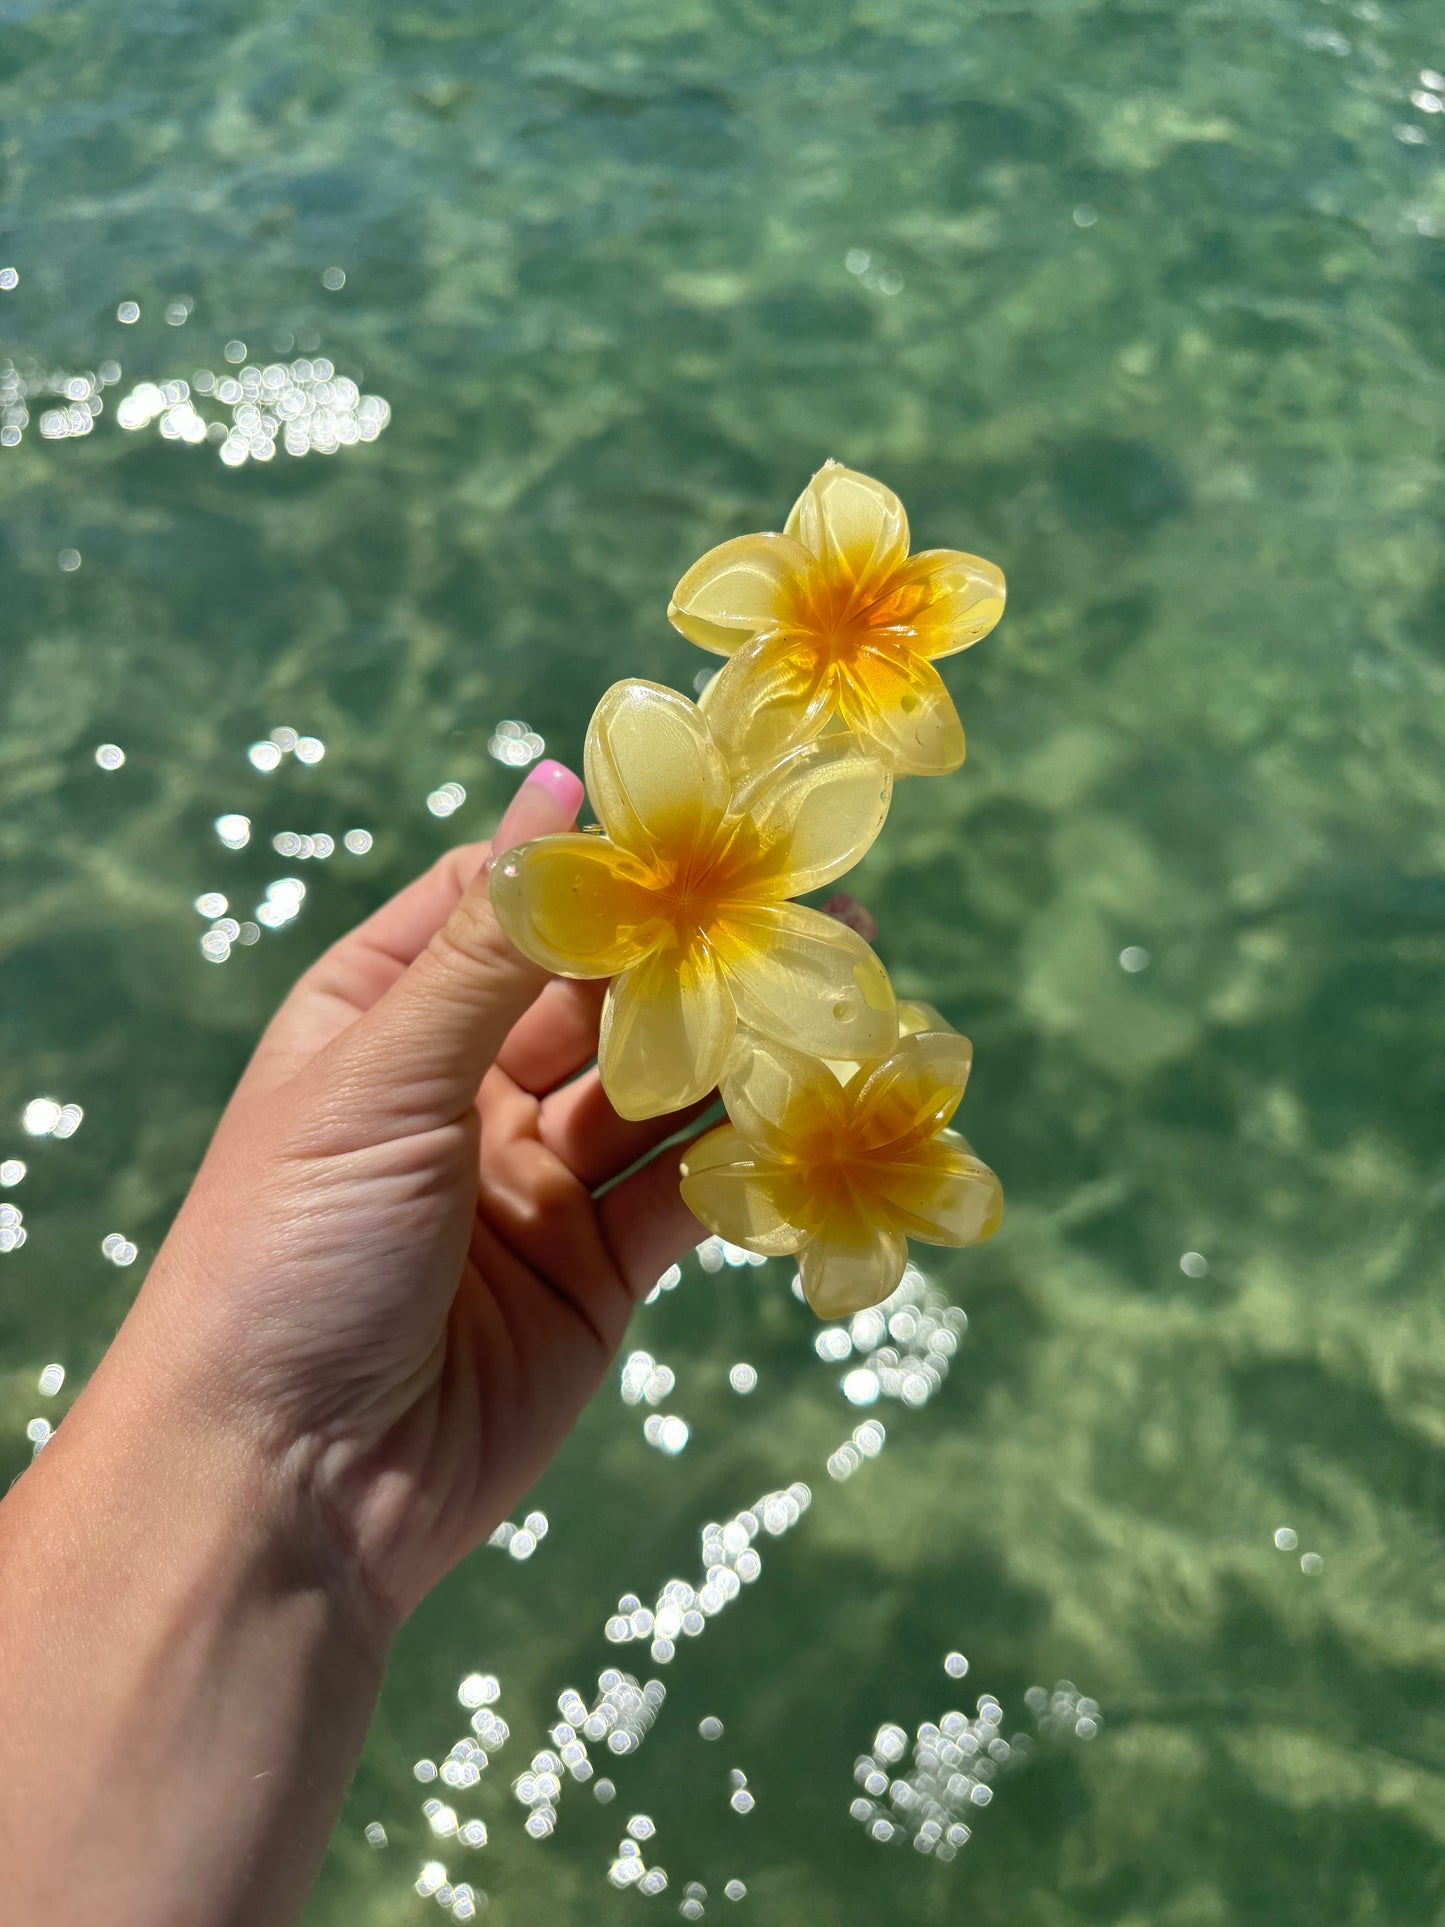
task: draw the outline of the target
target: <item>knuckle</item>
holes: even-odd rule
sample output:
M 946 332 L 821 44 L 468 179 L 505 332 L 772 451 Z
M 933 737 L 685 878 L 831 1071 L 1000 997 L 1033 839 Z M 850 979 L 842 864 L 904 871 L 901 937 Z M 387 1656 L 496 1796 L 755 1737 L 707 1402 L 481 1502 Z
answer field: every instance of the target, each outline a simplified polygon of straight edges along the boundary
M 460 968 L 473 980 L 480 974 L 485 979 L 505 977 L 515 956 L 485 899 L 464 898 L 431 941 L 430 948 L 443 967 L 454 971 Z
M 475 881 L 480 867 L 490 847 L 485 841 L 457 845 L 440 857 L 435 866 L 440 875 L 457 893 L 462 900 Z

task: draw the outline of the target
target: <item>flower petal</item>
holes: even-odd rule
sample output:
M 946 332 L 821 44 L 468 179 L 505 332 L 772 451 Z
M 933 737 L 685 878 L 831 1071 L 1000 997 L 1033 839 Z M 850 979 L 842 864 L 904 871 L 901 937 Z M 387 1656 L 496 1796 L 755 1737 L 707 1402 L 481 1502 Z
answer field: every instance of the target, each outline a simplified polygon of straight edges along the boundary
M 897 495 L 876 480 L 830 460 L 815 474 L 791 510 L 785 532 L 850 586 L 876 574 L 890 573 L 899 567 L 908 553 L 909 533 L 905 511 Z
M 707 719 L 716 740 L 736 769 L 771 764 L 821 731 L 832 709 L 832 690 L 825 653 L 804 635 L 768 633 L 741 646 L 707 690 Z
M 735 1025 L 734 1010 L 712 959 L 668 946 L 630 968 L 611 987 L 603 1010 L 597 1063 L 604 1088 L 615 1110 L 625 1119 L 640 1120 L 680 1109 L 710 1093 L 723 1070 Z
M 803 1136 L 826 1128 L 830 1121 L 840 1130 L 846 1117 L 842 1087 L 826 1065 L 816 1058 L 743 1028 L 739 1029 L 719 1087 L 730 1119 L 753 1156 L 766 1160 L 797 1159 Z
M 735 791 L 733 807 L 751 816 L 765 849 L 770 847 L 771 893 L 780 898 L 799 896 L 835 880 L 862 858 L 881 830 L 891 800 L 892 774 L 881 761 L 864 753 L 853 738 L 841 734 L 809 743 Z
M 896 1214 L 898 1227 L 911 1237 L 936 1245 L 961 1247 L 986 1241 L 998 1229 L 1003 1213 L 1003 1189 L 995 1173 L 968 1150 L 966 1143 L 953 1132 L 943 1132 L 934 1142 L 922 1148 L 914 1160 L 887 1163 L 875 1173 L 878 1190 Z
M 596 707 L 587 734 L 584 766 L 588 795 L 604 829 L 617 845 L 648 862 L 665 853 L 680 857 L 715 829 L 728 800 L 729 784 L 724 763 L 706 722 L 693 703 L 675 692 L 644 680 L 625 680 L 610 687 Z
M 951 1030 L 917 1033 L 904 1039 L 882 1062 L 866 1069 L 850 1083 L 847 1094 L 857 1140 L 871 1148 L 893 1147 L 897 1150 L 932 1139 L 949 1123 L 964 1094 L 972 1059 L 972 1045 L 967 1038 Z
M 949 1032 L 955 1029 L 935 1007 L 921 1000 L 899 1000 L 898 1007 L 900 1035 L 906 1037 L 922 1031 L 938 1031 Z
M 860 1220 L 834 1227 L 809 1242 L 800 1253 L 799 1269 L 805 1298 L 820 1318 L 832 1321 L 882 1302 L 897 1289 L 907 1262 L 907 1244 L 900 1232 Z
M 1001 570 L 982 558 L 949 549 L 919 552 L 905 562 L 874 609 L 874 621 L 881 633 L 906 641 L 915 652 L 931 660 L 953 654 L 989 634 L 1004 613 L 1007 587 Z
M 685 637 L 719 654 L 730 654 L 747 638 L 776 626 L 788 592 L 809 569 L 808 556 L 796 541 L 773 532 L 737 537 L 709 551 L 679 580 L 668 609 L 668 618 Z
M 896 1009 L 891 985 L 881 962 L 862 939 L 832 918 L 794 904 L 761 904 L 732 911 L 713 929 L 712 940 L 732 993 L 740 1023 L 820 1058 L 861 1059 L 882 1055 L 897 1038 Z
M 957 769 L 965 757 L 965 736 L 954 705 L 937 671 L 926 661 L 900 647 L 869 645 L 858 650 L 852 673 L 840 686 L 840 711 L 844 722 L 869 748 L 887 760 L 898 774 L 945 774 Z
M 518 950 L 548 970 L 574 977 L 606 977 L 630 967 L 657 945 L 665 929 L 639 863 L 602 836 L 568 833 L 536 839 L 502 855 L 488 880 L 490 900 L 505 933 Z
M 681 1195 L 686 1206 L 709 1230 L 733 1244 L 769 1257 L 795 1253 L 811 1234 L 804 1228 L 788 1221 L 781 1210 L 768 1174 L 754 1162 L 745 1139 L 728 1123 L 713 1130 L 688 1147 L 682 1165 Z

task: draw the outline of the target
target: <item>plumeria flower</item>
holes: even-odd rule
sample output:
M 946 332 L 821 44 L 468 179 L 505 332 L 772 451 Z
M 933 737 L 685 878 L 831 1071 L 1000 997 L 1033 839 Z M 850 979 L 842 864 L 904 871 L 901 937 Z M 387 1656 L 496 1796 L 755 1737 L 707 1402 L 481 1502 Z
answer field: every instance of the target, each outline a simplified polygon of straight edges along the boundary
M 549 970 L 571 977 L 615 977 L 603 1009 L 598 1062 L 606 1094 L 620 1115 L 637 1120 L 681 1108 L 712 1091 L 723 1069 L 738 1024 L 821 1055 L 865 1057 L 886 1051 L 897 1038 L 896 1004 L 884 967 L 861 937 L 834 920 L 787 900 L 835 880 L 870 848 L 886 815 L 892 785 L 887 769 L 846 737 L 807 745 L 747 776 L 730 771 L 700 711 L 682 696 L 647 681 L 614 684 L 596 707 L 585 744 L 585 783 L 602 832 L 547 836 L 500 857 L 491 875 L 491 898 L 503 927 L 519 949 Z
M 797 1255 L 804 1295 L 818 1316 L 832 1320 L 881 1302 L 897 1288 L 907 1261 L 907 1238 L 956 1248 L 981 1242 L 998 1230 L 1003 1206 L 1000 1182 L 948 1125 L 963 1095 L 973 1053 L 967 1039 L 947 1029 L 906 1036 L 883 1060 L 861 1065 L 843 1082 L 828 1066 L 769 1040 L 740 1034 L 721 1089 L 730 1122 L 704 1135 L 685 1155 L 683 1200 L 706 1227 L 729 1242 L 762 1255 Z
M 992 563 L 961 552 L 934 549 L 910 556 L 907 518 L 899 499 L 881 483 L 831 461 L 814 475 L 789 515 L 784 532 L 742 536 L 711 550 L 680 580 L 667 613 L 687 638 L 731 659 L 707 691 L 706 709 L 717 739 L 739 764 L 772 759 L 830 729 L 845 728 L 899 774 L 943 774 L 958 768 L 965 756 L 964 729 L 933 662 L 977 642 L 997 624 L 1005 605 L 1005 579 Z

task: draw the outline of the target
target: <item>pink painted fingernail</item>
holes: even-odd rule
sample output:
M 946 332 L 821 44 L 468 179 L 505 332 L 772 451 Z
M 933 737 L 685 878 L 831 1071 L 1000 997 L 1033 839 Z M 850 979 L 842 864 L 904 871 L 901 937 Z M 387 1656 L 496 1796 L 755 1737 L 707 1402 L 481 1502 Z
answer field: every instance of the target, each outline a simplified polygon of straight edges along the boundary
M 535 785 L 544 786 L 570 818 L 576 814 L 585 794 L 583 781 L 563 764 L 552 759 L 545 759 L 535 765 L 526 778 L 523 788 Z
M 534 766 L 507 807 L 492 840 L 492 852 L 504 851 L 534 836 L 553 833 L 572 824 L 585 793 L 582 781 L 564 765 L 548 758 Z M 482 867 L 484 872 L 490 872 L 493 857 L 490 852 Z

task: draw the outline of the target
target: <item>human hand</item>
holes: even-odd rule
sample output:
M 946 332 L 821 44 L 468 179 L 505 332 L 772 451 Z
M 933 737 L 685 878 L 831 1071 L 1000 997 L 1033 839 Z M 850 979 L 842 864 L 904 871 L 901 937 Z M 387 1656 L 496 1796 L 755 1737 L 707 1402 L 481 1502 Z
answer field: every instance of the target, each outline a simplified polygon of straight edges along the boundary
M 593 1194 L 678 1130 L 685 1117 L 623 1122 L 605 1099 L 593 1060 L 603 985 L 549 979 L 510 948 L 487 903 L 486 844 L 456 849 L 327 953 L 301 978 L 269 1027 L 226 1112 L 191 1192 L 101 1373 L 166 1373 L 188 1402 L 240 1436 L 341 1541 L 386 1613 L 399 1619 L 514 1507 L 548 1462 L 609 1366 L 638 1297 L 703 1233 L 678 1197 L 678 1150 L 663 1153 L 597 1199 Z M 492 848 L 570 827 L 583 794 L 577 777 L 551 762 L 531 773 L 505 814 Z

